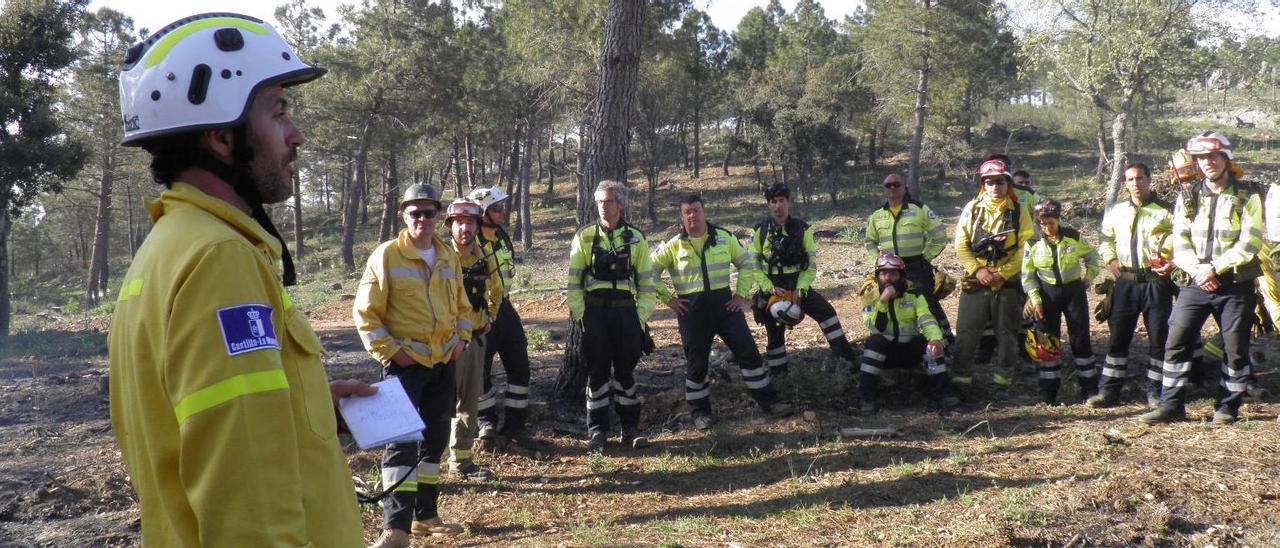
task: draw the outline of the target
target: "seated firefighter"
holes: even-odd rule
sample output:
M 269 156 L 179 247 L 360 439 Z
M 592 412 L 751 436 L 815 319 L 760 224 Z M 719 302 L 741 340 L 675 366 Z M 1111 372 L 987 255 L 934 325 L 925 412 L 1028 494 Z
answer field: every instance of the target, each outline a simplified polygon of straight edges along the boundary
M 946 413 L 959 407 L 961 401 L 952 394 L 952 386 L 944 353 L 943 334 L 930 310 L 928 300 L 914 289 L 908 289 L 904 261 L 896 255 L 882 255 L 876 262 L 874 274 L 879 295 L 869 294 L 870 302 L 864 307 L 864 319 L 870 335 L 865 344 L 862 355 L 859 376 L 860 411 L 864 415 L 873 414 L 879 410 L 878 391 L 884 367 L 915 367 L 925 360 L 927 373 L 925 384 L 926 393 L 932 407 Z

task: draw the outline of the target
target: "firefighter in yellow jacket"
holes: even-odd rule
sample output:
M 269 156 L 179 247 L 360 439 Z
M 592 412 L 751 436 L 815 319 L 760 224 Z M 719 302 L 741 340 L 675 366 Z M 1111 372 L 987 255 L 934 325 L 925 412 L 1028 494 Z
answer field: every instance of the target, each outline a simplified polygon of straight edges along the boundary
M 475 463 L 472 450 L 478 429 L 478 411 L 484 379 L 484 358 L 492 321 L 496 317 L 503 294 L 496 260 L 477 240 L 481 210 L 479 204 L 465 199 L 458 199 L 451 203 L 446 210 L 444 225 L 450 232 L 452 246 L 459 256 L 462 281 L 467 298 L 463 316 L 472 325 L 472 343 L 457 361 L 456 367 L 457 407 L 452 426 L 450 468 L 452 474 L 462 479 L 484 481 L 493 477 L 489 471 Z
M 956 372 L 952 378 L 971 378 L 975 351 L 985 325 L 990 321 L 994 327 L 997 344 L 993 379 L 997 386 L 1010 386 L 1018 357 L 1017 329 L 1021 319 L 1022 297 L 1017 278 L 1021 268 L 1022 249 L 1034 233 L 1028 206 L 1019 203 L 1009 186 L 1012 180 L 1003 162 L 989 159 L 981 165 L 978 173 L 982 186 L 979 196 L 964 207 L 958 220 L 954 246 L 964 274 L 957 317 L 957 342 L 954 354 Z
M 1099 272 L 1096 249 L 1083 240 L 1078 230 L 1060 225 L 1061 205 L 1056 200 L 1046 199 L 1034 206 L 1035 217 L 1042 237 L 1026 246 L 1021 267 L 1021 285 L 1028 299 L 1026 307 L 1043 332 L 1056 339 L 1060 336 L 1062 317 L 1066 318 L 1074 364 L 1082 402 L 1098 391 L 1096 361 L 1091 348 L 1089 324 L 1090 313 L 1085 289 Z M 1038 384 L 1041 401 L 1047 404 L 1056 403 L 1061 381 L 1061 359 L 1037 360 L 1039 377 Z
M 678 326 L 686 361 L 685 396 L 696 430 L 708 430 L 713 422 L 708 375 L 708 360 L 714 338 L 718 336 L 725 342 L 741 367 L 741 374 L 751 396 L 767 415 L 778 417 L 792 413 L 791 406 L 779 402 L 770 376 L 745 320 L 746 296 L 750 291 L 755 261 L 732 233 L 707 221 L 701 195 L 691 194 L 681 199 L 680 214 L 683 230 L 653 251 L 654 278 L 660 298 L 677 314 Z M 660 279 L 663 270 L 670 271 L 675 290 L 674 295 Z M 731 267 L 739 272 L 735 289 L 730 287 Z
M 474 325 L 467 312 L 468 300 L 463 287 L 458 253 L 435 232 L 435 224 L 442 211 L 438 188 L 420 183 L 407 188 L 399 207 L 405 227 L 396 239 L 382 243 L 372 253 L 361 278 L 353 308 L 354 321 L 365 348 L 383 367 L 384 377 L 398 377 L 426 425 L 422 440 L 388 444 L 382 460 L 382 480 L 384 488 L 400 483 L 384 501 L 384 532 L 378 547 L 406 546 L 410 530 L 416 535 L 444 536 L 460 532 L 459 526 L 441 521 L 437 509 L 440 462 L 450 436 L 450 419 L 454 416 L 456 387 L 456 362 L 469 348 Z
M 147 207 L 154 224 L 123 280 L 108 340 L 111 375 L 111 422 L 140 505 L 143 546 L 360 546 L 363 536 L 351 475 L 337 437 L 334 398 L 374 393 L 374 388 L 353 381 L 327 382 L 321 361 L 322 345 L 283 287 L 295 278 L 288 260 L 283 278 L 277 261 L 289 256 L 262 205 L 283 201 L 291 195 L 292 159 L 305 139 L 289 117 L 287 87 L 318 78 L 325 70 L 302 63 L 270 25 L 242 15 L 218 14 L 187 18 L 130 49 L 119 81 L 125 145 L 145 148 L 152 156 L 152 177 L 168 189 Z M 187 80 L 200 65 L 238 70 L 239 78 L 207 88 Z
M 594 194 L 599 221 L 576 232 L 571 243 L 567 281 L 567 298 L 573 320 L 582 324 L 582 352 L 588 371 L 586 408 L 588 412 L 588 451 L 604 448 L 610 428 L 610 406 L 615 402 L 622 431 L 622 445 L 630 449 L 648 446 L 648 440 L 639 429 L 641 402 L 637 394 L 633 372 L 643 352 L 646 335 L 645 325 L 656 304 L 649 247 L 642 232 L 625 221 L 623 216 L 628 195 L 626 186 L 619 182 L 607 180 L 599 183 Z

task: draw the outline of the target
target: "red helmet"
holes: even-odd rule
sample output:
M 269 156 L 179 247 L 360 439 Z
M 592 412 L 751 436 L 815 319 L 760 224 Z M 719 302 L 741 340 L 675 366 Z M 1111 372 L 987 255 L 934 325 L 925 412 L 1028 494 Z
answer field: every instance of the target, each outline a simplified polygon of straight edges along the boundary
M 1185 146 L 1185 150 L 1192 156 L 1208 155 L 1213 153 L 1220 152 L 1229 160 L 1233 160 L 1233 155 L 1229 147 L 1231 146 L 1227 138 L 1216 132 L 1206 132 L 1188 140 Z
M 1003 177 L 1007 180 L 1012 181 L 1012 177 L 1008 171 L 1005 163 L 999 160 L 987 160 L 981 164 L 978 173 L 980 179 L 984 179 L 988 177 Z
M 1034 205 L 1034 212 L 1036 219 L 1043 217 L 1050 217 L 1059 218 L 1061 213 L 1061 204 L 1055 200 L 1047 198 Z
M 481 207 L 477 203 L 464 199 L 459 199 L 451 203 L 447 207 L 444 220 L 445 224 L 451 223 L 453 219 L 459 217 L 472 217 L 478 221 L 482 215 Z
M 896 270 L 901 271 L 905 270 L 905 263 L 901 257 L 891 254 L 880 255 L 875 264 L 875 270 L 877 273 L 883 270 Z

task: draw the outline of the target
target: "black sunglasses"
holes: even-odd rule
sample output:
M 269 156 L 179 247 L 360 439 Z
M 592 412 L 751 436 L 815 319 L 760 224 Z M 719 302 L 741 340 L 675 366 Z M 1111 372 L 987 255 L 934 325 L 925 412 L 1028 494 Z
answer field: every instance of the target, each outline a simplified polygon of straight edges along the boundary
M 901 183 L 895 183 L 897 182 L 893 183 L 887 183 L 883 184 L 884 188 L 889 189 L 899 188 L 903 186 Z
M 431 219 L 435 217 L 438 211 L 434 209 L 420 209 L 416 210 L 407 212 L 410 217 L 414 219 Z

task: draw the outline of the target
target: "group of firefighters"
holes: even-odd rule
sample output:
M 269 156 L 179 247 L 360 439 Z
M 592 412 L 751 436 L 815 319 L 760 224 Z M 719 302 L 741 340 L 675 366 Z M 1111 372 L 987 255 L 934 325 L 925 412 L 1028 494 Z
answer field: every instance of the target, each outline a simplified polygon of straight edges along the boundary
M 685 398 L 696 430 L 714 425 L 707 369 L 714 337 L 728 345 L 751 397 L 769 418 L 792 414 L 773 383 L 788 373 L 785 333 L 806 317 L 814 318 L 837 358 L 857 364 L 861 413 L 875 413 L 885 368 L 924 366 L 929 406 L 948 414 L 962 405 L 953 385 L 973 385 L 978 364 L 994 359 L 991 382 L 1010 386 L 1019 359 L 1019 328 L 1030 319 L 1025 348 L 1037 365 L 1041 400 L 1055 403 L 1062 375 L 1057 336 L 1065 316 L 1080 392 L 1094 408 L 1118 404 L 1138 315 L 1143 315 L 1150 342 L 1145 423 L 1183 419 L 1188 385 L 1205 321 L 1212 314 L 1222 333 L 1221 376 L 1213 424 L 1234 423 L 1253 375 L 1248 351 L 1259 292 L 1273 302 L 1276 284 L 1265 240 L 1280 241 L 1280 192 L 1266 193 L 1275 222 L 1264 222 L 1264 188 L 1244 180 L 1225 137 L 1207 132 L 1190 140 L 1171 165 L 1183 185 L 1175 207 L 1153 195 L 1149 167 L 1134 163 L 1124 170 L 1128 198 L 1106 211 L 1097 248 L 1060 222 L 1061 206 L 1032 192 L 1029 173 L 1012 171 L 1008 157 L 993 155 L 977 170 L 981 188 L 960 214 L 953 242 L 962 272 L 955 334 L 939 302 L 956 286 L 932 265 L 947 243 L 938 215 L 906 191 L 900 175 L 884 179 L 885 204 L 867 218 L 867 247 L 875 259 L 873 276 L 861 293 L 867 338 L 859 361 L 830 302 L 812 287 L 818 268 L 813 228 L 791 214 L 791 189 L 778 183 L 763 190 L 769 211 L 744 247 L 731 230 L 709 223 L 703 198 L 690 194 L 680 201 L 681 232 L 651 249 L 642 231 L 626 222 L 627 186 L 601 181 L 593 193 L 599 219 L 573 235 L 568 258 L 567 304 L 581 332 L 589 450 L 606 446 L 615 408 L 625 449 L 646 447 L 634 370 L 651 341 L 646 325 L 659 300 L 675 312 L 686 361 Z M 328 382 L 320 359 L 324 347 L 284 288 L 296 282 L 292 258 L 264 206 L 292 195 L 293 161 L 305 139 L 292 122 L 288 90 L 326 73 L 300 60 L 272 26 L 251 17 L 216 12 L 180 19 L 129 50 L 120 78 L 124 144 L 148 151 L 154 180 L 167 188 L 148 209 L 155 224 L 123 280 L 109 336 L 112 424 L 141 506 L 144 545 L 360 545 L 362 534 L 352 478 L 338 439 L 337 400 L 375 394 L 378 388 L 353 379 Z M 504 230 L 509 197 L 498 188 L 481 188 L 446 205 L 432 185 L 416 184 L 405 191 L 398 209 L 404 226 L 396 239 L 379 244 L 367 261 L 353 307 L 356 330 L 385 377 L 398 379 L 426 425 L 421 440 L 388 444 L 382 462 L 383 533 L 376 546 L 408 546 L 411 536 L 449 536 L 462 529 L 439 518 L 438 489 L 446 448 L 451 473 L 466 480 L 492 477 L 473 457 L 474 442 L 538 448 L 527 424 L 530 378 L 525 331 L 509 297 L 516 253 Z M 1099 256 L 1115 281 L 1103 307 L 1113 337 L 1099 373 L 1089 343 L 1086 287 L 1100 270 Z M 762 355 L 744 319 L 748 308 L 767 333 Z M 507 370 L 504 392 L 492 381 L 495 355 Z

